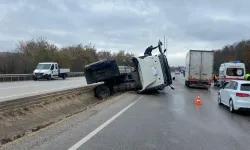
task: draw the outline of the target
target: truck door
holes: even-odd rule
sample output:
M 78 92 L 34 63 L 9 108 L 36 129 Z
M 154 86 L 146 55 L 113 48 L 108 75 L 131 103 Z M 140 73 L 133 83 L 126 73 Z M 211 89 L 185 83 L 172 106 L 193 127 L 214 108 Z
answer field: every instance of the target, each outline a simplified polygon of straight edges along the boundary
M 207 80 L 211 78 L 212 76 L 213 69 L 214 53 L 212 52 L 201 52 L 201 80 Z
M 56 76 L 58 76 L 57 69 L 55 68 L 55 64 L 52 64 L 51 67 L 51 74 L 52 78 Z
M 56 72 L 52 75 L 57 76 L 58 76 L 59 73 L 58 64 L 55 64 L 55 67 L 54 72 Z
M 190 64 L 189 68 L 190 66 L 189 70 L 190 68 L 189 73 L 190 73 L 189 77 L 193 78 L 191 79 L 200 80 L 201 78 L 201 52 L 197 51 L 191 51 L 190 54 Z

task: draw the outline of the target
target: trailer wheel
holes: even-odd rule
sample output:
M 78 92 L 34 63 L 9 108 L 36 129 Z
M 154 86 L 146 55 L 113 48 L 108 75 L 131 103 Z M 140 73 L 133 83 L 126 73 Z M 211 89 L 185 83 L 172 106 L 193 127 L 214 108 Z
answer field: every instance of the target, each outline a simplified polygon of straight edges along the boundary
M 95 97 L 99 98 L 100 99 L 104 99 L 108 97 L 108 95 L 109 97 L 111 93 L 109 87 L 105 85 L 99 85 L 101 86 L 97 86 L 94 90 Z

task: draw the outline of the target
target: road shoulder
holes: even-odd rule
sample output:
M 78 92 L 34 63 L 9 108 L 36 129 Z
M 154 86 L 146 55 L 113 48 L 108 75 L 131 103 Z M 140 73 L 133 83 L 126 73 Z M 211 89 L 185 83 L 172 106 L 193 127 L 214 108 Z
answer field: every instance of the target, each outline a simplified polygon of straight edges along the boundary
M 57 123 L 40 130 L 38 132 L 32 133 L 15 141 L 14 141 L 3 146 L 1 149 L 32 149 L 63 149 L 61 148 L 68 149 L 70 145 L 73 145 L 111 117 L 128 105 L 140 97 L 141 96 L 136 94 L 130 93 L 125 93 L 121 95 L 95 105 L 82 112 L 65 119 Z

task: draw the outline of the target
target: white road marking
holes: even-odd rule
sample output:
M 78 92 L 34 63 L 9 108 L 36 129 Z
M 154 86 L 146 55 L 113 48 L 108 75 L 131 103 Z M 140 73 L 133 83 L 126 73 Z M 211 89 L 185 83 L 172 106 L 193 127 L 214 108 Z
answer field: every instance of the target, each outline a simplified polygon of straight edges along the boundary
M 142 96 L 138 98 L 138 99 L 131 103 L 115 115 L 109 119 L 97 128 L 82 139 L 74 145 L 67 150 L 77 150 L 78 148 L 84 144 L 99 132 L 108 125 L 122 114 L 131 107 L 139 101 L 142 97 Z

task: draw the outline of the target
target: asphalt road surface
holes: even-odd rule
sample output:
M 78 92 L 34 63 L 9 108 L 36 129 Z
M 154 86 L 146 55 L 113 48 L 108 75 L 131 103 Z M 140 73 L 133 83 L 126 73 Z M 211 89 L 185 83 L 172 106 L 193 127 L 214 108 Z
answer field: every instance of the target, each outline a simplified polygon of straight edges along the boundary
M 21 149 L 58 150 L 73 150 L 77 149 L 82 150 L 118 150 L 122 149 L 141 150 L 149 150 L 153 149 L 160 150 L 250 150 L 250 122 L 249 113 L 246 112 L 237 114 L 231 114 L 226 106 L 218 106 L 217 101 L 217 90 L 212 87 L 209 91 L 200 89 L 189 89 L 184 86 L 184 79 L 182 75 L 178 75 L 174 83 L 175 91 L 167 88 L 161 93 L 150 95 L 140 95 L 132 93 L 127 93 L 116 98 L 100 104 L 84 112 L 78 114 L 50 127 L 28 136 L 15 141 L 5 146 L 4 149 L 21 150 Z M 196 94 L 200 94 L 202 104 L 200 106 L 194 105 Z
M 68 89 L 75 87 L 84 86 L 86 85 L 86 81 L 85 77 L 73 77 L 71 78 L 66 78 L 65 80 L 59 79 L 57 79 L 49 81 L 44 80 L 36 81 L 24 81 L 16 82 L 0 83 L 0 102 L 3 101 L 11 100 L 12 99 L 30 96 L 37 95 L 41 94 L 46 93 Z

